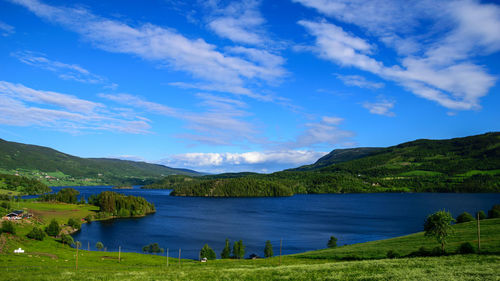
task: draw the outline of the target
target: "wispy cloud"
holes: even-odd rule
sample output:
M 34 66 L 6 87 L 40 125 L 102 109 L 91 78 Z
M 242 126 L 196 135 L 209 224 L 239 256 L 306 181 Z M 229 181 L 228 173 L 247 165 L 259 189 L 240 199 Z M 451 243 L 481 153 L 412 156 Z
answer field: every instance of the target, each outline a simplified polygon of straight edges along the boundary
M 188 153 L 172 155 L 167 158 L 160 161 L 160 163 L 171 166 L 187 168 L 214 173 L 227 172 L 240 172 L 245 171 L 262 172 L 266 173 L 313 163 L 318 159 L 326 154 L 326 152 L 322 152 L 303 150 L 282 150 L 278 151 L 267 151 L 259 152 L 255 151 L 242 153 Z
M 389 100 L 381 96 L 379 96 L 376 102 L 365 102 L 361 105 L 365 108 L 369 110 L 369 112 L 373 114 L 386 116 L 390 117 L 394 117 L 395 115 L 391 110 L 394 106 L 395 105 L 395 101 Z
M 208 25 L 210 29 L 220 36 L 231 40 L 235 42 L 254 45 L 262 45 L 267 39 L 262 27 L 265 21 L 258 9 L 261 1 L 251 0 L 245 0 L 241 1 L 233 2 L 222 8 L 220 1 L 212 1 L 206 2 L 212 10 L 212 15 L 210 18 Z
M 12 26 L 4 22 L 0 21 L 0 35 L 1 35 L 5 37 L 9 36 L 15 33 L 15 28 Z
M 378 82 L 373 82 L 368 80 L 364 77 L 359 75 L 346 75 L 336 74 L 336 77 L 342 81 L 345 85 L 352 86 L 361 87 L 359 88 L 376 89 L 382 88 L 385 86 L 384 83 Z
M 134 26 L 118 21 L 98 16 L 82 8 L 72 8 L 52 6 L 35 0 L 11 0 L 14 2 L 24 6 L 38 16 L 63 26 L 77 33 L 98 48 L 110 52 L 129 54 L 189 73 L 195 78 L 204 80 L 207 85 L 222 85 L 228 92 L 232 89 L 246 89 L 246 91 L 239 91 L 235 94 L 253 96 L 245 83 L 260 80 L 267 81 L 279 78 L 283 73 L 279 71 L 270 71 L 268 68 L 241 57 L 229 55 L 217 50 L 217 46 L 208 43 L 201 38 L 195 39 L 188 38 L 170 28 L 161 27 L 148 23 Z
M 78 98 L 74 96 L 57 92 L 38 90 L 30 88 L 20 84 L 15 84 L 4 81 L 0 81 L 0 123 L 15 126 L 30 126 L 47 127 L 52 129 L 74 133 L 79 133 L 87 131 L 111 131 L 137 134 L 148 133 L 150 128 L 149 123 L 144 119 L 136 116 L 133 118 L 124 118 L 117 112 L 113 112 L 108 109 L 102 104 Z
M 28 51 L 24 51 L 20 52 L 15 52 L 10 54 L 19 60 L 19 61 L 28 65 L 46 70 L 56 73 L 61 79 L 93 84 L 105 84 L 105 87 L 115 89 L 117 85 L 108 81 L 106 78 L 92 73 L 86 69 L 76 64 L 69 64 L 49 59 L 45 54 Z
M 251 114 L 244 110 L 246 104 L 242 101 L 226 97 L 217 96 L 212 94 L 201 93 L 196 96 L 202 101 L 197 105 L 203 109 L 199 111 L 190 111 L 182 109 L 169 107 L 161 104 L 145 100 L 144 98 L 128 94 L 100 94 L 100 97 L 108 99 L 120 104 L 129 106 L 151 113 L 175 118 L 184 121 L 189 132 L 177 134 L 176 136 L 193 142 L 214 145 L 241 145 L 250 142 L 261 142 L 257 136 L 259 131 L 251 124 L 243 119 Z
M 323 21 L 298 21 L 317 39 L 312 49 L 321 57 L 344 66 L 354 67 L 373 73 L 385 79 L 397 82 L 416 95 L 434 101 L 447 108 L 455 110 L 468 110 L 480 108 L 480 100 L 496 82 L 497 78 L 487 72 L 483 66 L 474 63 L 474 57 L 478 54 L 488 54 L 500 50 L 500 35 L 492 30 L 500 30 L 500 8 L 492 4 L 484 4 L 473 1 L 459 1 L 455 2 L 443 1 L 419 1 L 411 2 L 391 1 L 375 1 L 368 3 L 352 1 L 296 0 L 304 5 L 314 8 L 323 14 L 345 22 L 355 24 L 378 37 L 380 41 L 397 50 L 402 57 L 401 65 L 387 66 L 375 58 L 377 49 L 367 40 L 345 31 L 339 26 Z M 412 34 L 413 29 L 421 27 L 421 22 L 430 22 L 443 27 L 447 30 L 422 35 L 426 40 L 416 40 Z M 406 45 L 405 50 L 401 50 L 395 45 Z M 447 23 L 441 25 L 436 23 Z
M 342 129 L 338 126 L 345 120 L 343 118 L 331 116 L 323 116 L 319 122 L 311 122 L 305 124 L 305 130 L 297 136 L 296 140 L 278 144 L 279 147 L 285 147 L 293 149 L 300 148 L 321 147 L 325 147 L 329 149 L 336 146 L 350 144 L 351 139 L 356 135 L 351 131 Z

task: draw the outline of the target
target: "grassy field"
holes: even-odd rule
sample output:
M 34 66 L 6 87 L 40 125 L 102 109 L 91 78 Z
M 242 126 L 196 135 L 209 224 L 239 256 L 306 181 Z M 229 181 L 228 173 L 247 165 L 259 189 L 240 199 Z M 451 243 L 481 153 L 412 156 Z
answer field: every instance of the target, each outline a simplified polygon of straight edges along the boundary
M 16 191 L 10 190 L 0 189 L 0 195 L 5 194 L 9 195 L 10 196 L 16 196 L 20 195 L 20 193 Z
M 76 249 L 61 244 L 55 239 L 47 237 L 42 241 L 28 239 L 25 235 L 35 225 L 43 227 L 50 219 L 55 218 L 64 223 L 70 217 L 79 218 L 96 211 L 94 207 L 81 205 L 20 202 L 21 206 L 40 214 L 40 220 L 16 224 L 17 235 L 4 234 L 0 235 L 0 280 L 243 280 L 271 280 L 276 279 L 301 280 L 499 280 L 500 272 L 500 219 L 482 220 L 481 225 L 483 255 L 453 255 L 438 257 L 428 257 L 387 259 L 386 254 L 389 249 L 405 255 L 423 246 L 430 249 L 439 245 L 434 239 L 425 237 L 420 233 L 396 238 L 315 251 L 282 257 L 281 264 L 279 257 L 253 260 L 218 260 L 205 263 L 182 259 L 180 265 L 177 258 L 169 258 L 167 268 L 167 257 L 158 255 L 147 255 L 135 253 L 122 253 L 120 262 L 116 252 L 78 250 L 78 270 L 76 270 Z M 461 242 L 470 242 L 476 245 L 476 222 L 454 225 L 455 235 L 449 239 L 448 252 L 453 252 Z M 25 248 L 26 254 L 13 254 L 13 250 L 19 247 Z M 178 255 L 176 251 L 170 251 L 170 256 Z M 346 261 L 355 257 L 364 260 Z M 85 250 L 88 245 L 82 245 Z

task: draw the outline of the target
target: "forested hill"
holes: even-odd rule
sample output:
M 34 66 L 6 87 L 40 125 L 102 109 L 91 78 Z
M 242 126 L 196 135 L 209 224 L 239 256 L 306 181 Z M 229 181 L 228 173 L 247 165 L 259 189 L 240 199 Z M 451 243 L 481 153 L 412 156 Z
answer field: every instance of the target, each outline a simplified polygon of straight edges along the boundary
M 199 175 L 197 172 L 189 170 L 172 168 L 161 165 L 124 160 L 100 158 L 82 158 L 63 153 L 53 149 L 46 147 L 11 142 L 0 139 L 0 173 L 16 174 L 40 180 L 51 186 L 72 185 L 120 184 L 139 184 L 150 183 L 163 177 L 169 175 L 188 175 L 195 176 Z
M 444 140 L 417 140 L 386 148 L 368 148 L 336 150 L 320 159 L 314 164 L 271 174 L 233 174 L 228 179 L 227 174 L 206 176 L 197 178 L 185 177 L 170 180 L 164 179 L 151 188 L 174 188 L 172 195 L 193 196 L 273 196 L 273 194 L 286 195 L 301 193 L 337 193 L 360 192 L 500 192 L 500 133 L 496 132 L 473 136 Z

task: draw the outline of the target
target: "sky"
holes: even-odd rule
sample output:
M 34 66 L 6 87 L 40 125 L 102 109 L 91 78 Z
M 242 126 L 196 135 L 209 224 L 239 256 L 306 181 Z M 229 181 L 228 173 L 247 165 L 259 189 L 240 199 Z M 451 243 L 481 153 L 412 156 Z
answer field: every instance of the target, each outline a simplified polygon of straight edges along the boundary
M 384 147 L 418 139 L 444 139 L 500 131 L 500 86 L 500 3 L 482 1 L 306 0 L 179 1 L 175 0 L 127 1 L 74 1 L 0 0 L 0 138 L 11 141 L 47 146 L 79 157 L 107 157 L 142 161 L 212 173 L 250 171 L 267 173 L 312 163 L 333 149 L 356 147 Z

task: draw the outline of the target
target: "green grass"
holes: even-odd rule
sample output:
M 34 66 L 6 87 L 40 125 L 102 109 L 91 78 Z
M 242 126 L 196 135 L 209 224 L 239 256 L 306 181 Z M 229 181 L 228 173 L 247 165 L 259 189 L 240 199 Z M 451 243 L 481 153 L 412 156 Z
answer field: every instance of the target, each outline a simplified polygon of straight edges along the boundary
M 442 175 L 442 173 L 434 171 L 433 171 L 416 170 L 412 171 L 406 172 L 399 174 L 399 176 L 437 176 Z
M 496 169 L 498 170 L 489 170 L 485 171 L 479 170 L 472 170 L 465 173 L 459 174 L 456 176 L 463 177 L 470 177 L 476 175 L 499 175 L 500 173 L 500 169 Z
M 439 246 L 435 239 L 430 237 L 425 237 L 423 232 L 413 234 L 389 239 L 369 242 L 344 246 L 336 248 L 320 250 L 293 255 L 300 258 L 323 259 L 338 259 L 354 257 L 366 259 L 374 259 L 385 258 L 389 250 L 395 251 L 402 255 L 407 255 L 423 246 L 430 250 L 435 247 Z M 500 219 L 489 219 L 481 221 L 481 250 L 485 253 L 500 254 Z M 448 239 L 448 243 L 446 247 L 446 252 L 455 252 L 462 242 L 469 242 L 477 246 L 477 230 L 476 221 L 453 225 L 455 233 Z
M 1 189 L 0 190 L 0 195 L 6 194 L 12 196 L 16 196 L 20 195 L 20 192 L 11 190 Z
M 97 210 L 91 206 L 26 202 L 20 202 L 21 206 L 43 213 L 43 218 L 40 222 L 16 224 L 17 235 L 1 234 L 0 239 L 0 280 L 198 280 L 271 280 L 276 279 L 299 280 L 440 280 L 497 280 L 500 273 L 500 219 L 490 219 L 481 221 L 482 247 L 483 255 L 454 255 L 438 257 L 389 259 L 385 258 L 388 250 L 394 250 L 405 255 L 423 246 L 430 249 L 439 245 L 434 239 L 425 237 L 420 233 L 390 239 L 357 244 L 291 255 L 283 257 L 280 266 L 278 257 L 254 260 L 218 260 L 205 263 L 183 259 L 180 267 L 176 258 L 170 257 L 168 269 L 166 256 L 148 255 L 133 253 L 121 253 L 122 260 L 118 263 L 118 253 L 80 250 L 78 256 L 80 270 L 75 271 L 75 262 L 76 250 L 60 243 L 52 238 L 47 238 L 43 241 L 29 240 L 25 235 L 35 224 L 42 227 L 53 217 L 64 223 L 69 217 L 82 217 Z M 449 239 L 448 252 L 454 251 L 463 242 L 468 241 L 476 245 L 476 226 L 475 222 L 454 225 L 455 235 Z M 343 261 L 342 258 L 355 256 L 367 260 L 355 261 Z M 25 254 L 16 255 L 11 252 L 18 247 L 25 249 Z M 171 250 L 169 256 L 174 256 L 178 252 Z M 85 250 L 88 245 L 82 245 Z M 90 245 L 92 250 L 96 245 Z

